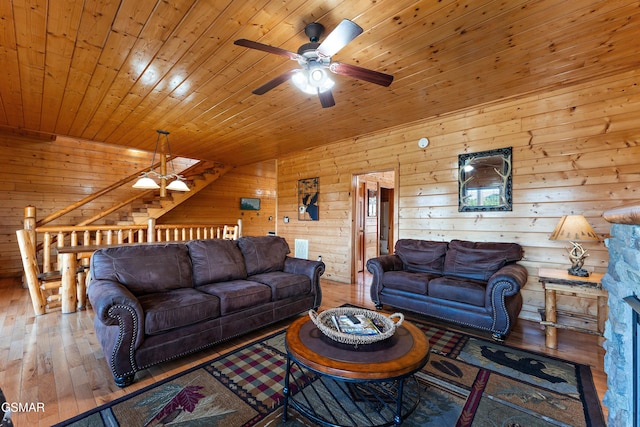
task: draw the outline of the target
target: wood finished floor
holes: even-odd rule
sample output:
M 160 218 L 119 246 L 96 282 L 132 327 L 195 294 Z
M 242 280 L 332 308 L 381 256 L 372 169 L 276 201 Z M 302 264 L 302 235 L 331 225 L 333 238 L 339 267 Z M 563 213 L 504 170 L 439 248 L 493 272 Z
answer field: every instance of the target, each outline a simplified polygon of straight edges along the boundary
M 93 330 L 93 313 L 91 309 L 64 315 L 57 311 L 36 317 L 33 312 L 28 293 L 16 279 L 0 279 L 0 291 L 4 297 L 0 299 L 0 386 L 9 402 L 44 403 L 44 412 L 13 413 L 12 418 L 16 426 L 49 426 L 119 397 L 224 353 L 249 341 L 283 327 L 289 322 L 283 322 L 184 358 L 139 372 L 133 385 L 122 389 L 115 385 Z M 606 375 L 603 370 L 604 351 L 596 336 L 559 329 L 559 348 L 555 350 L 547 349 L 544 344 L 544 332 L 537 323 L 520 319 L 506 341 L 509 345 L 566 359 L 591 366 L 597 390 L 601 401 L 606 390 Z M 322 280 L 323 300 L 321 310 L 347 303 L 372 308 L 368 285 L 370 277 L 363 277 L 355 284 L 345 284 Z

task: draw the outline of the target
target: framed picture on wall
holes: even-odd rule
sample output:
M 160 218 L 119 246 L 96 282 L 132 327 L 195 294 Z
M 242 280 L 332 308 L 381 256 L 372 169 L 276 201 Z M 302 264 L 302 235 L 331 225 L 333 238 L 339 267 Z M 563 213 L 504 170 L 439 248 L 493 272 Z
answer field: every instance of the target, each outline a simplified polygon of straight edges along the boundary
M 377 190 L 368 189 L 367 208 L 367 215 L 370 217 L 376 217 L 377 215 Z
M 298 203 L 298 219 L 302 221 L 319 221 L 319 208 L 318 204 L 319 190 L 319 177 L 303 179 L 298 181 L 298 193 L 297 197 Z
M 241 198 L 240 201 L 240 209 L 243 210 L 260 210 L 260 199 L 258 198 Z

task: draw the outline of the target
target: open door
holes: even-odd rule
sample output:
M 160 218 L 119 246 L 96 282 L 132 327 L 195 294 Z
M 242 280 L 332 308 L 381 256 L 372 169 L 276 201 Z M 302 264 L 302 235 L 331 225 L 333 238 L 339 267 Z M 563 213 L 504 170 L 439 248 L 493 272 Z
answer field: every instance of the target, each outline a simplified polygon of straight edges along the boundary
M 393 233 L 394 215 L 394 189 L 390 188 L 380 187 L 380 208 L 379 231 L 379 246 L 380 244 L 379 253 L 380 255 L 393 253 L 393 247 L 394 237 Z
M 365 182 L 360 182 L 358 179 L 357 186 L 357 196 L 356 211 L 355 215 L 356 219 L 356 233 L 354 245 L 355 251 L 355 271 L 359 273 L 364 271 L 365 259 L 365 198 L 366 186 Z
M 396 171 L 391 169 L 390 171 L 376 172 L 354 175 L 353 184 L 354 203 L 353 208 L 353 238 L 352 242 L 353 254 L 352 282 L 355 283 L 360 273 L 366 273 L 366 261 L 381 254 L 391 253 L 395 242 L 394 231 L 397 227 L 395 223 L 396 213 L 395 189 Z

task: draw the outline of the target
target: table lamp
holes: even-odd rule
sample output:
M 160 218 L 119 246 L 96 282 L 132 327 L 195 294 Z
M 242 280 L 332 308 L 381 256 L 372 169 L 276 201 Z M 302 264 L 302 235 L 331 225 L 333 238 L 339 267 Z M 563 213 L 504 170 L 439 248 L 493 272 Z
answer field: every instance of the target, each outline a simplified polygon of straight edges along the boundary
M 577 242 L 582 241 L 599 241 L 599 238 L 593 229 L 583 215 L 565 215 L 560 220 L 554 230 L 549 239 L 551 240 L 570 241 L 573 246 L 568 249 L 570 258 L 572 265 L 568 270 L 569 275 L 584 277 L 589 277 L 589 272 L 582 268 L 585 260 L 588 255 L 585 249 Z

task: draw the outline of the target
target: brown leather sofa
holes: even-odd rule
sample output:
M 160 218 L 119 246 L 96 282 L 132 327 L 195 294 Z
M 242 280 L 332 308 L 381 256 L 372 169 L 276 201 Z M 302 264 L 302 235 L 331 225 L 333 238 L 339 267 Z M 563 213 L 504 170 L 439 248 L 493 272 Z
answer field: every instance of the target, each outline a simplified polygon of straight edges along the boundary
M 394 253 L 367 260 L 367 269 L 374 275 L 370 291 L 372 300 L 379 309 L 385 304 L 398 309 L 404 309 L 443 320 L 492 332 L 493 339 L 502 341 L 514 325 L 523 304 L 520 290 L 527 282 L 527 270 L 517 263 L 523 256 L 522 247 L 515 243 L 476 242 L 457 240 L 442 242 L 410 239 L 397 240 Z
M 322 262 L 289 257 L 289 246 L 283 238 L 275 236 L 243 237 L 238 240 L 196 240 L 185 243 L 143 244 L 100 249 L 93 254 L 90 265 L 91 279 L 88 289 L 88 295 L 95 312 L 94 327 L 117 385 L 123 387 L 133 383 L 136 371 L 172 359 L 176 358 L 320 306 L 321 292 L 319 281 L 325 267 Z

